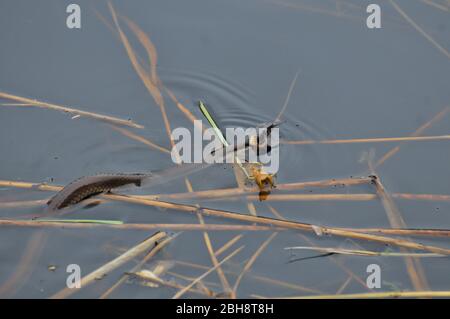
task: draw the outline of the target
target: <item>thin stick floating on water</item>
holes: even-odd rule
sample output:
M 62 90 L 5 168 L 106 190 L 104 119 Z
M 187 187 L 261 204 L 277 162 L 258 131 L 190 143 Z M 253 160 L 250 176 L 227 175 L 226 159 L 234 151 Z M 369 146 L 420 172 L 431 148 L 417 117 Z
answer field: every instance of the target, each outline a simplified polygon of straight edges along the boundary
M 439 136 L 427 136 L 405 137 L 397 137 L 375 138 L 370 138 L 348 139 L 325 140 L 319 141 L 321 140 L 283 140 L 280 142 L 284 144 L 301 145 L 324 144 L 343 144 L 366 143 L 380 143 L 393 142 L 416 141 L 416 142 L 423 141 L 433 141 L 450 140 L 450 135 L 441 135 Z
M 263 231 L 284 230 L 279 228 L 267 226 L 251 225 L 218 224 L 164 224 L 158 223 L 154 224 L 140 223 L 124 223 L 120 221 L 96 220 L 44 220 L 14 220 L 0 219 L 0 226 L 26 227 L 45 228 L 54 228 L 77 229 L 81 228 L 86 229 L 107 228 L 121 230 L 155 230 L 163 229 L 167 230 L 192 231 Z
M 91 112 L 76 109 L 58 105 L 18 96 L 10 94 L 4 92 L 0 92 L 0 98 L 12 100 L 28 104 L 35 107 L 54 110 L 58 111 L 95 119 L 115 124 L 128 126 L 141 129 L 145 127 L 144 126 L 137 124 L 130 120 L 126 120 L 114 117 Z

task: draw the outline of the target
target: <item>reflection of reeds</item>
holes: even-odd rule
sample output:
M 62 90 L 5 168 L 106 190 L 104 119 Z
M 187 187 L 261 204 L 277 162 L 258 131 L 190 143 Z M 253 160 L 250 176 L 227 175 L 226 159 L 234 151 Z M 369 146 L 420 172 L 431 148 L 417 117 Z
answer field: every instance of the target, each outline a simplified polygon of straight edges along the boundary
M 413 19 L 409 17 L 397 3 L 393 0 L 389 0 L 392 5 L 399 14 L 412 26 L 426 39 L 437 49 L 442 53 L 448 58 L 450 59 L 450 53 L 447 49 L 442 46 L 435 40 L 416 23 Z

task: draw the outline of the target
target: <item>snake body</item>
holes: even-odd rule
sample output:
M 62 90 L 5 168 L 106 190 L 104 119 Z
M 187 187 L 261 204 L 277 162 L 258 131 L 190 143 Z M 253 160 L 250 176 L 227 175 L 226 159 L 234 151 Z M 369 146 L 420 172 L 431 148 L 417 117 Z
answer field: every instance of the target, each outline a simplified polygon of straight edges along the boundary
M 149 173 L 145 174 L 103 174 L 90 176 L 86 176 L 79 178 L 67 185 L 47 202 L 48 207 L 50 211 L 55 211 L 63 209 L 70 206 L 75 205 L 93 196 L 108 192 L 113 189 L 129 185 L 133 185 L 140 187 L 145 179 L 153 175 Z

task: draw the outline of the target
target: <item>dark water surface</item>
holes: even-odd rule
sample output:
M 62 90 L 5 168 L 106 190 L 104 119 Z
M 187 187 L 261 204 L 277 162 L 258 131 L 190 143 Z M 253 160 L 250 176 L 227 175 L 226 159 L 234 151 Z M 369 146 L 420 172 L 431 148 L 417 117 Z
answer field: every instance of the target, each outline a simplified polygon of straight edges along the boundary
M 427 34 L 428 39 L 399 14 L 389 1 L 381 0 L 382 27 L 379 31 L 366 28 L 366 6 L 373 1 L 230 0 L 152 1 L 112 2 L 118 13 L 136 23 L 150 38 L 157 50 L 159 80 L 198 118 L 202 118 L 196 103 L 200 98 L 208 103 L 221 125 L 250 127 L 275 118 L 283 105 L 296 72 L 300 71 L 281 125 L 281 137 L 287 140 L 326 140 L 409 136 L 450 105 L 450 7 L 447 1 L 434 0 L 435 7 L 424 1 L 396 0 L 396 4 Z M 171 148 L 160 110 L 136 73 L 114 28 L 107 2 L 80 1 L 82 25 L 80 30 L 67 29 L 66 22 L 68 1 L 11 1 L 0 2 L 0 91 L 16 95 L 125 119 L 144 125 L 144 129 L 128 129 L 166 148 Z M 63 184 L 81 176 L 103 172 L 144 172 L 173 166 L 169 155 L 155 150 L 112 129 L 108 124 L 83 117 L 72 119 L 72 114 L 27 106 L 0 105 L 0 180 Z M 296 251 L 294 257 L 285 247 L 306 246 L 399 251 L 398 247 L 357 240 L 282 230 L 266 247 L 243 277 L 237 291 L 237 297 L 278 296 L 370 292 L 365 285 L 368 264 L 380 265 L 383 286 L 373 291 L 415 290 L 403 257 L 340 256 L 316 258 L 289 263 L 291 259 L 319 255 L 313 251 Z M 79 264 L 84 276 L 149 236 L 153 231 L 100 228 L 33 228 L 0 226 L 0 297 L 49 297 L 66 286 L 66 265 Z M 375 169 L 388 193 L 450 195 L 449 140 L 405 142 L 281 145 L 277 184 L 371 175 L 365 155 L 371 151 L 374 163 L 394 147 L 401 146 L 397 153 Z M 324 226 L 372 228 L 391 228 L 382 201 L 376 199 L 361 201 L 253 201 L 257 215 L 274 218 L 273 208 L 287 219 Z M 161 278 L 185 286 L 190 281 L 176 276 L 198 277 L 213 265 L 201 231 L 183 231 L 143 268 L 150 269 L 162 261 L 171 265 Z M 196 215 L 121 202 L 108 202 L 91 209 L 75 212 L 63 218 L 120 220 L 126 223 L 199 223 Z M 219 261 L 241 245 L 245 248 L 222 267 L 232 286 L 249 259 L 273 231 L 210 231 L 209 235 L 216 250 L 241 233 L 242 238 L 218 257 Z M 393 199 L 408 228 L 450 229 L 450 201 Z M 2 219 L 24 219 L 42 214 L 45 205 L 10 204 L 50 198 L 54 192 L 0 186 L 0 215 Z M 449 258 L 420 258 L 426 290 L 450 290 Z M 232 168 L 220 166 L 190 176 L 194 190 L 237 187 Z M 166 298 L 174 295 L 178 289 L 162 286 L 152 288 L 132 279 L 115 290 L 111 297 L 138 298 Z M 135 259 L 72 296 L 98 298 L 141 259 Z M 183 200 L 179 202 L 249 214 L 247 199 Z M 292 192 L 306 194 L 333 194 L 376 193 L 374 185 L 313 188 Z M 162 91 L 171 127 L 193 127 L 166 93 Z M 450 114 L 444 113 L 422 132 L 423 136 L 449 135 Z M 187 192 L 183 178 L 149 191 L 156 194 Z M 148 56 L 122 18 L 121 25 L 148 71 Z M 448 238 L 412 237 L 415 242 L 450 248 Z M 224 290 L 215 271 L 204 282 L 216 294 Z M 237 223 L 231 220 L 208 217 L 204 222 L 212 224 Z M 195 268 L 182 263 L 193 263 L 207 268 Z M 18 102 L 0 98 L 1 104 Z M 190 292 L 184 297 L 200 297 Z

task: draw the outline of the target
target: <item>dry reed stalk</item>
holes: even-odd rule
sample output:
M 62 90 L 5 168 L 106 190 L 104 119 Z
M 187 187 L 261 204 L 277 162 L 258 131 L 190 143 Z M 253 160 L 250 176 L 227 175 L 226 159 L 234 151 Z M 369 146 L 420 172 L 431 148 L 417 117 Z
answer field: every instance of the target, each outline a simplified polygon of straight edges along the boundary
M 20 201 L 4 202 L 0 202 L 0 207 L 3 208 L 15 208 L 22 207 L 20 208 L 29 207 L 33 207 L 45 204 L 47 201 L 47 199 L 43 199 L 39 200 Z
M 109 224 L 74 222 L 55 221 L 35 220 L 16 220 L 0 219 L 0 226 L 26 227 L 37 228 L 53 228 L 76 229 L 89 229 L 106 228 L 118 230 L 146 230 L 144 231 L 162 229 L 176 231 L 271 231 L 276 230 L 281 231 L 284 229 L 265 226 L 251 225 L 237 225 L 215 224 L 144 224 L 140 223 L 114 224 Z
M 18 101 L 37 107 L 41 108 L 54 110 L 81 116 L 115 124 L 127 126 L 141 129 L 145 127 L 144 126 L 137 124 L 130 120 L 126 120 L 114 117 L 91 112 L 76 109 L 58 105 L 39 101 L 35 99 L 31 99 L 10 94 L 4 92 L 0 92 L 0 98 Z
M 200 191 L 182 193 L 166 194 L 144 195 L 139 197 L 149 199 L 174 199 L 178 200 L 185 199 L 218 199 L 236 196 L 250 195 L 259 193 L 259 188 L 255 186 L 251 187 L 239 188 L 240 187 L 233 188 L 215 189 Z M 364 184 L 368 184 L 372 183 L 372 178 L 346 178 L 342 179 L 333 179 L 317 181 L 299 182 L 293 183 L 277 184 L 276 191 L 298 190 L 315 187 L 320 188 L 328 187 L 361 185 Z
M 420 236 L 441 237 L 450 237 L 450 230 L 438 229 L 402 229 L 380 228 L 340 228 L 340 229 L 366 233 L 374 233 L 390 235 L 409 236 Z
M 179 101 L 175 95 L 169 88 L 165 87 L 165 91 L 166 91 L 170 99 L 172 99 L 172 100 L 180 111 L 185 115 L 185 117 L 193 123 L 195 123 L 195 122 L 197 119 L 190 110 L 186 107 L 180 102 Z M 207 130 L 205 129 L 207 128 L 202 126 L 202 131 Z
M 62 189 L 62 186 L 54 185 L 50 185 L 43 183 L 38 183 L 22 182 L 18 181 L 0 180 L 0 187 L 12 187 L 19 188 L 34 189 L 46 191 L 58 191 Z
M 285 221 L 263 217 L 240 214 L 216 209 L 204 208 L 199 208 L 195 206 L 140 198 L 133 197 L 114 194 L 105 194 L 100 197 L 111 200 L 120 201 L 175 210 L 182 212 L 194 213 L 199 212 L 207 216 L 211 216 L 262 224 L 285 228 L 315 232 L 312 225 L 290 221 Z M 428 251 L 438 253 L 449 254 L 450 250 L 448 249 L 418 244 L 413 242 L 381 236 L 368 234 L 336 228 L 321 227 L 324 233 L 339 236 L 379 242 L 386 244 L 390 244 L 402 247 Z M 12 186 L 30 188 L 37 184 L 20 182 L 0 181 L 0 187 L 2 183 Z M 44 189 L 49 187 L 53 190 L 59 190 L 59 187 L 44 185 Z
M 150 77 L 140 63 L 136 54 L 129 41 L 127 37 L 120 27 L 117 15 L 115 10 L 111 3 L 112 2 L 108 2 L 108 6 L 110 10 L 116 29 L 119 34 L 122 43 L 126 51 L 132 65 L 146 88 L 152 96 L 155 102 L 160 109 L 163 119 L 166 131 L 171 141 L 172 148 L 174 146 L 174 142 L 171 138 L 171 130 L 170 125 L 165 108 L 164 100 L 162 95 L 159 89 L 155 83 L 153 83 Z M 140 41 L 142 39 L 138 38 Z
M 133 273 L 139 271 L 143 266 L 146 263 L 175 238 L 173 237 L 167 237 L 155 246 L 137 265 L 131 269 L 129 273 Z M 116 283 L 101 295 L 99 299 L 106 299 L 127 280 L 130 276 L 128 273 L 125 273 Z
M 386 212 L 389 222 L 392 228 L 406 228 L 406 224 L 399 210 L 381 182 L 379 177 L 374 179 L 374 183 L 377 193 L 381 200 L 383 206 Z M 411 257 L 404 257 L 405 262 L 409 276 L 414 287 L 416 291 L 426 290 L 429 288 L 423 268 L 419 260 Z M 369 160 L 369 166 L 371 166 L 371 171 L 375 174 L 373 167 Z M 408 252 L 408 250 L 402 248 L 400 252 Z
M 166 237 L 166 233 L 162 232 L 158 232 L 137 245 L 131 248 L 126 252 L 113 260 L 109 262 L 82 278 L 80 283 L 81 287 L 80 289 L 72 289 L 67 287 L 52 296 L 51 295 L 51 299 L 61 299 L 66 298 L 70 296 L 77 291 L 87 286 L 99 278 L 101 278 L 132 259 L 140 255 L 146 251 L 153 248 L 158 241 Z
M 399 142 L 414 142 L 435 141 L 450 140 L 450 135 L 441 135 L 437 136 L 433 136 L 399 137 L 373 138 L 369 138 L 347 139 L 325 140 L 282 140 L 281 142 L 282 144 L 301 145 L 326 144 L 344 144 L 367 143 L 376 143 Z
M 450 195 L 438 194 L 418 194 L 398 193 L 393 193 L 392 192 L 391 197 L 400 199 L 413 200 L 434 201 L 441 201 L 445 202 L 450 201 Z
M 223 189 L 223 194 L 220 189 L 194 192 L 192 194 L 186 193 L 147 195 L 136 195 L 135 198 L 140 198 L 154 200 L 174 200 L 197 199 L 202 199 L 208 201 L 219 201 L 225 199 L 235 200 L 239 197 L 244 196 L 251 200 L 257 200 L 258 196 L 253 194 L 258 192 L 258 189 L 241 190 L 232 188 L 234 189 Z M 376 194 L 367 194 L 362 193 L 358 194 L 271 194 L 264 199 L 267 201 L 316 201 L 328 200 L 369 201 L 377 198 Z M 422 194 L 400 193 L 392 193 L 390 196 L 398 199 L 420 201 L 427 201 L 446 202 L 450 201 L 450 195 L 440 194 Z M 13 205 L 20 205 L 21 201 L 10 204 L 14 207 Z
M 153 84 L 158 87 L 161 86 L 161 82 L 158 76 L 157 71 L 157 63 L 158 57 L 156 48 L 150 39 L 138 26 L 138 25 L 126 17 L 122 16 L 121 17 L 136 36 L 141 44 L 144 48 L 146 50 L 150 67 L 150 78 Z
M 313 225 L 300 223 L 291 221 L 286 221 L 257 216 L 247 215 L 220 210 L 207 208 L 198 208 L 192 205 L 178 204 L 168 202 L 139 199 L 117 195 L 105 195 L 105 197 L 115 200 L 119 200 L 151 206 L 177 210 L 182 212 L 195 213 L 199 212 L 207 216 L 211 216 L 263 224 L 292 229 L 302 230 L 306 230 L 311 232 L 315 232 Z M 390 244 L 402 247 L 428 251 L 437 253 L 450 254 L 450 249 L 443 248 L 420 244 L 405 240 L 351 231 L 335 228 L 321 226 L 320 228 L 323 234 L 336 235 L 336 236 L 356 238 L 357 239 L 373 241 L 386 244 Z
M 229 248 L 241 239 L 242 239 L 243 235 L 244 234 L 240 234 L 238 235 L 237 235 L 227 242 L 222 246 L 218 249 L 217 249 L 215 253 L 216 257 L 220 256 L 223 253 Z

